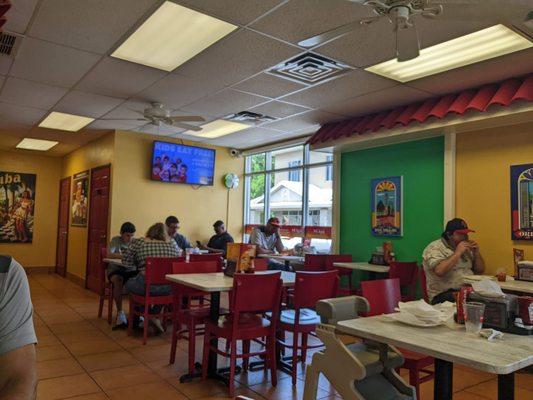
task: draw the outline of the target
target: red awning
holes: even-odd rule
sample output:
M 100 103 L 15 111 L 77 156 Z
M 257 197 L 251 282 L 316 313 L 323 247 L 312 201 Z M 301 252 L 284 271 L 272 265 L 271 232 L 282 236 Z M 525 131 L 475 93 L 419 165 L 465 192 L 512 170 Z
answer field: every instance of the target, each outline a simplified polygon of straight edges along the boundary
M 2 28 L 5 23 L 7 22 L 7 17 L 6 19 L 5 15 L 10 8 L 11 4 L 10 0 L 0 0 L 0 33 L 2 32 Z
M 423 123 L 432 117 L 441 119 L 450 114 L 457 114 L 461 115 L 470 110 L 474 110 L 478 112 L 486 112 L 491 105 L 498 105 L 506 107 L 517 101 L 533 102 L 533 74 L 522 77 L 509 79 L 499 83 L 486 85 L 476 89 L 469 89 L 457 93 L 429 99 L 425 101 L 389 110 L 358 117 L 343 121 L 324 124 L 310 139 L 307 143 L 314 144 L 338 140 L 344 137 L 367 134 L 384 129 L 391 129 L 397 126 L 406 126 L 414 122 Z

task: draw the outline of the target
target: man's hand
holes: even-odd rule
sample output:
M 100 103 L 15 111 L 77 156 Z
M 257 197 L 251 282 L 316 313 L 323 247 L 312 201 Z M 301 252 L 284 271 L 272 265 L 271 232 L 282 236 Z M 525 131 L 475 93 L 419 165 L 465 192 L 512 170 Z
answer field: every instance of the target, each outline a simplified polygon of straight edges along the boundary
M 474 255 L 477 255 L 479 251 L 479 247 L 477 243 L 478 242 L 473 241 L 469 241 L 468 244 L 470 249 Z
M 466 241 L 461 241 L 456 247 L 456 248 L 455 252 L 459 255 L 461 255 L 471 248 L 471 247 L 470 243 Z

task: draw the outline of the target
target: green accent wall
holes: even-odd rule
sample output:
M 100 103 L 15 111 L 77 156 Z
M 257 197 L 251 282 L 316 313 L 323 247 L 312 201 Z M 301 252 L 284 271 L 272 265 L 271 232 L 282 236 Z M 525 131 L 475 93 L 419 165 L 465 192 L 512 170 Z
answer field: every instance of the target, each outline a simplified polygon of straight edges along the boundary
M 373 250 L 387 239 L 392 241 L 396 258 L 400 261 L 421 261 L 421 255 L 427 244 L 439 237 L 442 232 L 444 207 L 443 203 L 444 177 L 444 137 L 428 139 L 346 153 L 341 155 L 340 232 L 340 252 L 352 254 L 354 261 L 368 261 Z M 395 238 L 376 237 L 371 234 L 371 192 L 371 179 L 403 175 L 403 236 Z

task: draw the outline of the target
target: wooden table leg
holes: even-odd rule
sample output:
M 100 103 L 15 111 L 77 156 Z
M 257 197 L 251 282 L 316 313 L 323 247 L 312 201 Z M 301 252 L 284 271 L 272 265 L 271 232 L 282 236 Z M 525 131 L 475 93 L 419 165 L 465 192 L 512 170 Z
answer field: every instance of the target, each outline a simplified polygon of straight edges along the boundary
M 434 386 L 434 400 L 452 400 L 453 390 L 453 363 L 451 362 L 439 359 L 436 358 L 434 364 L 435 371 Z
M 503 375 L 498 375 L 498 400 L 514 400 L 514 373 Z

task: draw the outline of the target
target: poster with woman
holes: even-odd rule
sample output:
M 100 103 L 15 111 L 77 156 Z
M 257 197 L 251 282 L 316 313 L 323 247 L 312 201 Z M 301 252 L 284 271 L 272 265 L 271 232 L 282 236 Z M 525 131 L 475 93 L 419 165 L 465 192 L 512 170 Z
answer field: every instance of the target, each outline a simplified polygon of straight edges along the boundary
M 73 175 L 72 197 L 71 216 L 71 226 L 76 226 L 83 227 L 87 226 L 88 208 L 88 199 L 89 177 L 89 170 Z
M 35 199 L 36 175 L 14 172 L 0 171 L 0 243 L 32 243 L 33 236 Z
M 386 237 L 395 236 L 402 236 L 403 232 L 402 215 L 402 190 L 403 176 L 394 176 L 396 177 L 377 178 L 371 180 L 371 231 L 374 236 L 382 236 Z
M 511 186 L 510 190 L 511 194 L 511 213 L 512 229 L 511 236 L 512 240 L 533 240 L 533 164 L 523 164 L 510 167 L 511 178 L 510 181 Z

